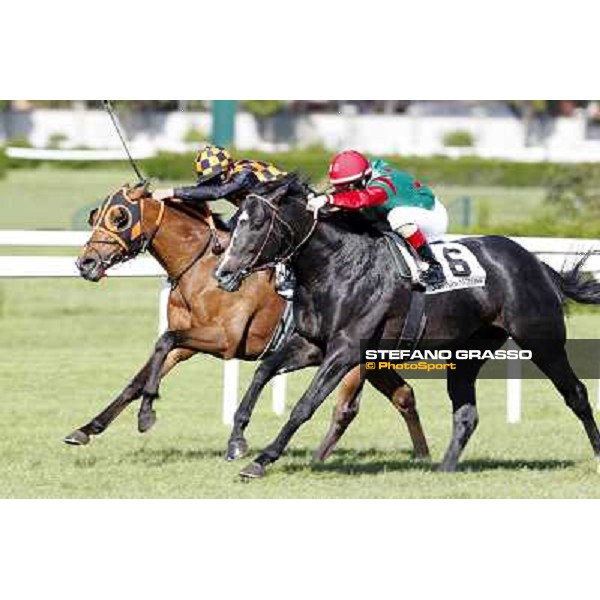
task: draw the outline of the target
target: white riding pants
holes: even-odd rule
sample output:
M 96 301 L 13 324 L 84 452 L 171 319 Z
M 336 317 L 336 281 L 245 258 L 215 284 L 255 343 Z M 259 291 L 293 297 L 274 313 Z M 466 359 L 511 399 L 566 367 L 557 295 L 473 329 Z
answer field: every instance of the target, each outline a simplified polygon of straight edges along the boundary
M 448 215 L 445 206 L 436 198 L 433 210 L 429 210 L 417 207 L 397 207 L 391 210 L 388 214 L 388 222 L 394 231 L 404 225 L 411 224 L 415 224 L 422 232 L 428 242 L 433 242 L 438 241 L 441 237 L 447 233 L 448 223 Z

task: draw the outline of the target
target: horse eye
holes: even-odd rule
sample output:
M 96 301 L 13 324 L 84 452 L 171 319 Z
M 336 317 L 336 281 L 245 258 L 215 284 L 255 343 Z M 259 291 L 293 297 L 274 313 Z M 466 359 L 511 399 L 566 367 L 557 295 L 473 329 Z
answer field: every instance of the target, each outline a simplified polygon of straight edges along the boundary
M 127 220 L 127 216 L 125 212 L 124 211 L 120 211 L 116 214 L 115 219 L 115 224 L 120 227 L 126 224 Z
M 120 230 L 126 228 L 129 224 L 129 216 L 126 210 L 121 208 L 117 208 L 110 212 L 109 217 L 110 227 L 115 230 Z

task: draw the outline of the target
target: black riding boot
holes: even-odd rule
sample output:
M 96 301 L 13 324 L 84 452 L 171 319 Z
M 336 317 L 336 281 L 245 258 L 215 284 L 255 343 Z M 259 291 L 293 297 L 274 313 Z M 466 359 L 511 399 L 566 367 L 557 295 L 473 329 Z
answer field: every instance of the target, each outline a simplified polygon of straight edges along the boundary
M 429 244 L 425 243 L 416 251 L 421 259 L 428 264 L 427 270 L 421 272 L 420 279 L 423 284 L 432 289 L 436 289 L 442 287 L 446 281 L 442 266 L 435 257 Z

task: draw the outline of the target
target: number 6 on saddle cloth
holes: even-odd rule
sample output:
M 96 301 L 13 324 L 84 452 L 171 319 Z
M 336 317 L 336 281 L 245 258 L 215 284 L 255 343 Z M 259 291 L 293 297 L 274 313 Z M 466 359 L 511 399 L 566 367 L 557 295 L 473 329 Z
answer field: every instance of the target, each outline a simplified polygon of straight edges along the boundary
M 486 280 L 486 273 L 474 254 L 464 245 L 454 242 L 436 242 L 431 245 L 432 251 L 443 268 L 446 281 L 440 288 L 432 289 L 427 289 L 420 283 L 418 259 L 407 246 L 403 239 L 393 232 L 383 231 L 387 243 L 395 266 L 400 277 L 411 280 L 413 285 L 413 291 L 408 309 L 397 345 L 397 349 L 413 349 L 419 341 L 426 325 L 427 317 L 424 311 L 425 301 L 425 295 L 437 294 L 460 289 L 485 286 Z

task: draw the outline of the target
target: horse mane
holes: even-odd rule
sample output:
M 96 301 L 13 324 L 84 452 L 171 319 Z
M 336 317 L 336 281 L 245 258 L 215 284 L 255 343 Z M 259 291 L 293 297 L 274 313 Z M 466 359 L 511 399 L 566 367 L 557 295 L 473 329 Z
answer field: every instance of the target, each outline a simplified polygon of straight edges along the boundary
M 381 237 L 383 230 L 387 228 L 385 223 L 376 222 L 368 218 L 360 211 L 340 210 L 327 213 L 322 222 L 326 222 L 332 225 L 336 228 L 345 232 L 360 235 L 368 234 L 371 237 Z
M 325 223 L 328 223 L 345 232 L 360 235 L 368 234 L 371 237 L 381 237 L 383 230 L 389 228 L 386 222 L 376 222 L 368 218 L 361 211 L 345 210 L 339 210 L 335 211 L 322 211 L 320 220 Z M 291 181 L 280 185 L 287 185 L 288 187 L 282 198 L 306 204 L 306 199 L 309 194 L 319 194 L 312 187 L 309 182 L 295 173 L 291 173 Z
M 309 183 L 308 179 L 303 178 L 296 172 L 290 172 L 281 178 L 273 181 L 263 183 L 253 190 L 255 194 L 276 200 L 288 196 L 300 196 L 304 198 L 311 193 L 316 193 Z

